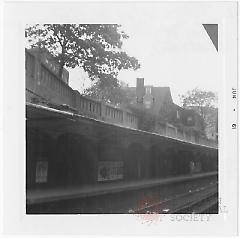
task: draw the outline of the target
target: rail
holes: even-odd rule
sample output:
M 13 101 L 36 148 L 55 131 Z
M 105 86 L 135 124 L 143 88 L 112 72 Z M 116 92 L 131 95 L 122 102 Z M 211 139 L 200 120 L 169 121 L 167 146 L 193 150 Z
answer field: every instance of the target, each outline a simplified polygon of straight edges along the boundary
M 133 213 L 139 213 L 137 214 L 148 213 L 170 214 L 191 213 L 193 212 L 198 213 L 203 212 L 203 211 L 216 204 L 217 202 L 218 187 L 217 186 L 218 182 L 215 183 L 205 187 L 198 188 L 192 191 L 179 194 L 173 197 L 167 198 L 162 201 L 156 202 L 145 206 L 135 210 L 133 210 Z M 211 201 L 208 200 L 211 199 Z

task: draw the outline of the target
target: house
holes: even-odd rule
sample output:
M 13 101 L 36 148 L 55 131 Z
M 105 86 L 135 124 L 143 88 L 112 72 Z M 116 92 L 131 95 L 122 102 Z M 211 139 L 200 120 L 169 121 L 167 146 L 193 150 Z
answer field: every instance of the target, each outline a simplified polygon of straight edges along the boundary
M 142 120 L 139 120 L 139 125 L 140 129 L 147 130 L 161 134 L 167 135 L 173 137 L 183 138 L 187 139 L 191 141 L 198 141 L 198 137 L 203 136 L 204 125 L 202 117 L 197 113 L 193 110 L 183 108 L 174 103 L 171 94 L 170 87 L 156 87 L 148 85 L 144 85 L 144 78 L 137 78 L 136 83 L 136 87 L 129 87 L 125 88 L 132 96 L 132 100 L 130 104 L 130 108 L 137 113 Z
M 216 108 L 208 108 L 208 113 L 206 117 L 206 124 L 205 131 L 207 138 L 214 140 L 218 140 L 218 109 Z

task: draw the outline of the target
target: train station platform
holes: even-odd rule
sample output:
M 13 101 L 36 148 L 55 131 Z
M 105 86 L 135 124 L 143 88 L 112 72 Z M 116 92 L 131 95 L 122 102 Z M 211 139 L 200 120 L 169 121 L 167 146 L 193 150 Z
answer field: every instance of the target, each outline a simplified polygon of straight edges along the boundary
M 126 181 L 106 183 L 100 183 L 92 185 L 78 186 L 71 186 L 63 187 L 35 189 L 31 189 L 27 190 L 27 205 L 37 204 L 44 203 L 74 199 L 101 195 L 122 192 L 154 187 L 158 186 L 165 185 L 194 180 L 206 178 L 219 175 L 217 171 L 202 173 L 196 174 L 173 177 L 166 178 L 136 181 L 130 181 L 126 182 Z

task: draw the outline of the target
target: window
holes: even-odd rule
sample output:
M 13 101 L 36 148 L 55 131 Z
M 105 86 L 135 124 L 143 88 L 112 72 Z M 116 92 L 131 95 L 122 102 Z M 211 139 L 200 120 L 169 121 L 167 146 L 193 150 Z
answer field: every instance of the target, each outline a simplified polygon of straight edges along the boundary
M 151 108 L 151 101 L 145 101 L 145 104 L 146 108 L 149 108 L 147 109 Z
M 151 94 L 151 87 L 147 87 L 146 90 L 146 94 Z

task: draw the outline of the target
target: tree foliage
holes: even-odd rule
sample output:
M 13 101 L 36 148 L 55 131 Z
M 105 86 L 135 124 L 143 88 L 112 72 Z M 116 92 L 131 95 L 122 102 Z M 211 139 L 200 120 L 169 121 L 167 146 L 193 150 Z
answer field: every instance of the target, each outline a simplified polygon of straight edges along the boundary
M 98 81 L 95 83 L 90 87 L 84 90 L 84 95 L 86 95 L 99 100 L 118 105 L 119 104 L 128 104 L 132 102 L 135 97 L 134 91 L 132 94 L 127 90 L 127 86 L 128 87 L 126 83 L 122 81 L 116 81 L 110 84 L 104 84 L 100 81 Z
M 216 106 L 217 102 L 217 95 L 214 93 L 210 91 L 204 91 L 197 88 L 187 92 L 186 95 L 180 95 L 180 98 L 182 102 L 183 107 L 186 108 L 195 110 L 203 119 L 203 129 L 206 133 L 207 128 L 217 128 L 217 110 Z
M 136 107 L 136 105 L 129 105 L 128 108 L 137 116 L 138 120 L 138 125 L 139 129 L 145 131 L 154 132 L 155 130 L 156 122 L 160 120 L 159 119 L 158 116 L 151 112 L 151 109 L 148 109 L 140 107 Z
M 183 107 L 193 109 L 199 113 L 202 117 L 205 120 L 208 114 L 209 110 L 211 110 L 211 108 L 215 108 L 215 103 L 217 102 L 217 98 L 216 94 L 210 91 L 204 91 L 197 88 L 187 92 L 185 95 L 180 95 L 180 98 L 182 102 Z
M 32 47 L 46 48 L 55 58 L 60 64 L 59 76 L 61 77 L 63 68 L 65 66 L 74 68 L 78 66 L 82 67 L 91 80 L 99 81 L 98 85 L 100 89 L 110 86 L 114 87 L 118 86 L 117 76 L 120 70 L 125 69 L 138 69 L 140 65 L 136 58 L 128 56 L 126 52 L 122 51 L 123 40 L 128 38 L 128 36 L 125 32 L 120 30 L 121 26 L 116 24 L 45 24 L 41 25 L 37 24 L 28 27 L 25 32 L 25 35 Z

